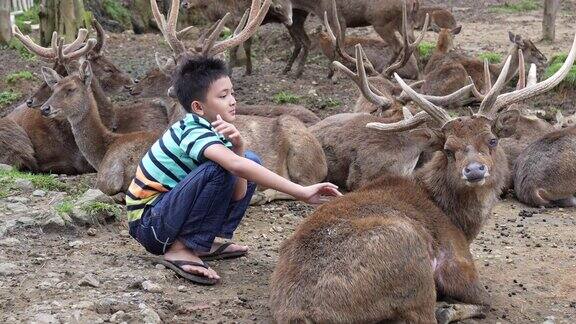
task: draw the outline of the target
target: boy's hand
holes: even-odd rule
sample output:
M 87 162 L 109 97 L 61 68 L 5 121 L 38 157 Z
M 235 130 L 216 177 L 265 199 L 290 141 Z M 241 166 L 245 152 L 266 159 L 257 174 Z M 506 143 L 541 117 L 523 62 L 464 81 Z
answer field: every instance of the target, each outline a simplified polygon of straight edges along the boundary
M 220 115 L 217 115 L 217 120 L 211 124 L 218 133 L 222 134 L 225 137 L 233 144 L 233 151 L 238 154 L 243 154 L 244 150 L 244 142 L 242 137 L 240 133 L 233 124 L 231 124 L 223 120 Z
M 337 186 L 331 183 L 320 183 L 305 187 L 304 186 L 301 197 L 296 197 L 301 200 L 310 204 L 321 204 L 330 200 L 329 196 L 330 197 L 337 197 L 343 195 L 337 190 L 338 188 Z

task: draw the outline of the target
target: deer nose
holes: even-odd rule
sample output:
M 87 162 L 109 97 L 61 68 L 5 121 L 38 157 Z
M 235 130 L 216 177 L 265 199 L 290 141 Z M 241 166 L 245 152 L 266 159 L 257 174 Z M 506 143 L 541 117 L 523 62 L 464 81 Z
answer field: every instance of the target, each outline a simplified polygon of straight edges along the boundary
M 486 176 L 488 169 L 485 165 L 477 162 L 473 162 L 464 168 L 463 173 L 463 174 L 467 181 L 472 182 L 477 182 L 483 180 Z
M 31 108 L 32 106 L 33 108 L 34 100 L 31 98 L 29 98 L 26 102 L 27 107 Z
M 51 110 L 51 106 L 49 105 L 47 106 L 43 106 L 41 109 L 41 113 L 43 116 L 47 116 L 49 115 Z

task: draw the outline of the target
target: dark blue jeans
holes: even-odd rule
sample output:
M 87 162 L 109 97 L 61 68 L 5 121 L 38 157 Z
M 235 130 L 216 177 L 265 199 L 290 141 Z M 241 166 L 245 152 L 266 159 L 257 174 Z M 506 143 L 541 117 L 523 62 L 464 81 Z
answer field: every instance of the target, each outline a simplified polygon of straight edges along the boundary
M 241 200 L 232 201 L 232 195 L 237 178 L 212 160 L 203 163 L 191 172 L 170 191 L 162 194 L 152 203 L 146 207 L 142 215 L 141 219 L 130 222 L 130 234 L 151 253 L 159 255 L 164 254 L 170 245 L 177 239 L 193 251 L 206 252 L 210 250 L 215 237 L 230 239 L 244 215 L 257 185 L 252 182 L 248 182 L 246 194 Z M 257 163 L 261 164 L 259 157 L 251 151 L 245 151 L 245 157 Z

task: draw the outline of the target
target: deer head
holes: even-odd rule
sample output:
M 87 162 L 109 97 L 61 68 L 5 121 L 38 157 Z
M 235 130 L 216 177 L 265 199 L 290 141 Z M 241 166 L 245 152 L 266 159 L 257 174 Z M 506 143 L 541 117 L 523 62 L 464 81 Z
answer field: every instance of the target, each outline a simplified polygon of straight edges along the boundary
M 443 108 L 437 106 L 412 89 L 395 73 L 395 77 L 401 87 L 423 111 L 413 116 L 409 116 L 404 120 L 393 124 L 371 123 L 366 126 L 390 132 L 404 131 L 415 128 L 430 119 L 434 120 L 439 123 L 440 127 L 433 130 L 444 143 L 443 150 L 436 154 L 431 163 L 443 164 L 444 176 L 456 187 L 481 187 L 487 185 L 493 185 L 503 180 L 491 175 L 495 173 L 501 175 L 506 162 L 502 149 L 498 145 L 498 139 L 499 135 L 495 127 L 502 109 L 514 103 L 530 98 L 548 91 L 560 83 L 569 71 L 576 57 L 576 36 L 567 59 L 562 68 L 551 77 L 538 83 L 530 77 L 525 87 L 508 93 L 500 94 L 510 67 L 511 56 L 507 59 L 497 81 L 483 98 L 478 112 L 472 116 L 452 118 Z M 533 64 L 531 70 L 536 68 Z
M 89 61 L 83 61 L 80 66 L 78 73 L 74 73 L 65 77 L 63 77 L 52 69 L 46 67 L 42 67 L 42 71 L 45 81 L 52 90 L 52 94 L 48 100 L 42 105 L 41 110 L 42 115 L 49 118 L 53 118 L 59 120 L 64 120 L 78 116 L 81 116 L 86 112 L 82 109 L 89 109 L 89 105 L 85 104 L 87 99 L 91 97 L 90 92 L 90 85 L 93 75 Z
M 530 39 L 522 39 L 522 37 L 509 31 L 509 39 L 513 46 L 515 46 L 522 51 L 525 58 L 526 63 L 531 64 L 535 64 L 539 68 L 545 67 L 548 61 L 546 57 L 535 45 Z
M 457 27 L 452 29 L 438 27 L 434 22 L 432 25 L 432 30 L 438 34 L 437 43 L 436 47 L 437 51 L 444 53 L 448 52 L 454 48 L 453 41 L 455 36 L 461 32 L 462 26 Z

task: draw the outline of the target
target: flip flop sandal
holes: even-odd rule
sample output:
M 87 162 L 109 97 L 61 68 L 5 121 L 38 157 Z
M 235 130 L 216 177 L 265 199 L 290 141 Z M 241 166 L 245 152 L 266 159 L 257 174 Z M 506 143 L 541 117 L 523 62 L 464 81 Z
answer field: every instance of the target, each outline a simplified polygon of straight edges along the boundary
M 224 259 L 237 258 L 243 256 L 247 254 L 247 251 L 242 251 L 224 252 L 225 249 L 235 243 L 229 242 L 225 243 L 223 243 L 218 249 L 211 253 L 206 255 L 200 256 L 200 260 L 201 259 L 205 261 L 218 260 Z
M 180 260 L 170 260 L 158 259 L 157 262 L 163 265 L 172 270 L 177 274 L 182 277 L 195 283 L 205 285 L 214 285 L 220 280 L 216 279 L 211 279 L 199 274 L 194 274 L 186 271 L 181 267 L 186 265 L 202 267 L 208 269 L 209 265 L 203 262 L 199 262 Z

